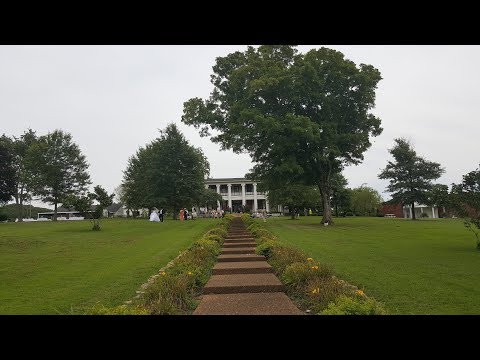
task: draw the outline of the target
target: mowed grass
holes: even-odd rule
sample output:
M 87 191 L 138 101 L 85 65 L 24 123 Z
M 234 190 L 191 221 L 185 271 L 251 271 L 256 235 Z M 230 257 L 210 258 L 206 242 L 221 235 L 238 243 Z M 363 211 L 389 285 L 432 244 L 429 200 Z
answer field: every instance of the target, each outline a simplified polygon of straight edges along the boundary
M 320 222 L 320 217 L 314 216 L 291 220 L 286 217 L 269 219 L 264 225 L 283 241 L 300 247 L 316 259 L 332 266 L 340 277 L 364 289 L 367 294 L 383 302 L 392 314 L 480 314 L 480 251 L 476 250 L 474 235 L 465 229 L 461 220 L 449 219 L 435 219 L 413 221 L 406 219 L 368 218 L 343 218 L 335 219 L 337 225 L 324 227 Z
M 0 224 L 0 314 L 63 314 L 80 313 L 86 308 L 98 302 L 106 306 L 116 306 L 133 297 L 141 284 L 154 274 L 204 233 L 219 220 L 209 219 L 181 222 L 167 219 L 164 223 L 152 223 L 146 220 L 106 219 L 102 221 L 102 231 L 91 231 L 91 224 L 86 221 L 68 221 L 33 223 L 12 223 Z

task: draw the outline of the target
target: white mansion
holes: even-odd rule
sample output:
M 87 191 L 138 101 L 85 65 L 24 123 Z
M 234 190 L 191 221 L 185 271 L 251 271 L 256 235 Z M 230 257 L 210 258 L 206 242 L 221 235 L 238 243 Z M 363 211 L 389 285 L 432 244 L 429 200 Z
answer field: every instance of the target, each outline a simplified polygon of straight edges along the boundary
M 265 209 L 268 213 L 270 210 L 268 202 L 265 192 L 257 192 L 257 183 L 243 178 L 219 178 L 215 179 L 206 179 L 206 187 L 213 190 L 222 195 L 223 200 L 221 204 L 219 201 L 216 208 L 225 210 L 229 207 L 234 212 L 240 211 L 241 207 L 244 206 L 253 211 Z

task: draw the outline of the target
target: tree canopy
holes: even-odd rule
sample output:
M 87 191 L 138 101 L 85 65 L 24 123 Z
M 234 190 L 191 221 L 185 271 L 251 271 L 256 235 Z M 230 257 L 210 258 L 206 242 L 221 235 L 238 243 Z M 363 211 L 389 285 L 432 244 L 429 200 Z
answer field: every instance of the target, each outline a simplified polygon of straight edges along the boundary
M 294 218 L 293 210 L 296 208 L 298 209 L 319 207 L 321 203 L 321 197 L 318 189 L 319 188 L 311 185 L 295 184 L 291 184 L 281 187 L 268 190 L 268 199 L 271 206 L 281 205 L 288 206 L 292 218 Z
M 453 202 L 457 212 L 463 217 L 465 226 L 468 230 L 472 231 L 476 238 L 477 247 L 480 251 L 480 166 L 479 168 L 464 175 L 462 183 L 452 185 L 452 192 Z
M 412 213 L 412 219 L 415 219 L 414 203 L 428 203 L 429 199 L 429 191 L 433 188 L 432 180 L 438 179 L 445 170 L 441 167 L 439 163 L 428 161 L 422 157 L 418 156 L 412 145 L 405 138 L 396 138 L 394 147 L 389 150 L 395 161 L 388 161 L 387 165 L 378 176 L 381 179 L 391 179 L 387 189 L 388 192 L 392 193 L 392 200 L 402 204 L 407 204 L 411 205 Z
M 382 199 L 381 195 L 374 189 L 365 185 L 361 186 L 353 189 L 351 193 L 351 203 L 352 209 L 355 215 L 366 216 L 375 216 L 380 208 L 381 207 Z
M 29 147 L 27 156 L 30 162 L 29 167 L 32 171 L 32 185 L 33 193 L 38 196 L 45 202 L 50 203 L 54 205 L 54 215 L 53 219 L 56 220 L 58 203 L 62 203 L 67 196 L 82 193 L 85 191 L 90 183 L 90 177 L 87 171 L 88 167 L 85 157 L 81 152 L 79 146 L 72 141 L 72 136 L 68 133 L 56 129 L 55 131 L 46 135 L 39 137 L 37 142 Z
M 179 210 L 184 207 L 190 207 L 200 202 L 205 194 L 205 179 L 209 173 L 209 164 L 201 149 L 191 146 L 178 129 L 175 124 L 169 124 L 165 130 L 160 131 L 160 137 L 138 150 L 136 154 L 130 158 L 124 174 L 124 179 L 122 185 L 127 206 L 131 209 L 161 207 L 172 211 L 175 219 Z
M 0 201 L 5 203 L 11 200 L 13 195 L 15 194 L 15 178 L 14 157 L 14 153 L 12 143 L 10 139 L 4 135 L 0 139 Z
M 332 175 L 340 172 L 344 165 L 361 163 L 363 154 L 371 145 L 369 138 L 381 134 L 380 119 L 369 112 L 375 105 L 375 90 L 381 78 L 379 71 L 371 65 L 361 64 L 357 67 L 355 63 L 344 58 L 343 53 L 327 48 L 314 49 L 304 54 L 299 54 L 294 46 L 266 46 L 250 47 L 244 52 L 236 52 L 216 59 L 211 80 L 214 87 L 209 99 L 192 98 L 184 103 L 182 121 L 199 129 L 201 136 L 210 136 L 213 131 L 212 141 L 220 144 L 222 149 L 232 149 L 235 153 L 248 152 L 255 164 L 249 176 L 263 183 L 269 188 L 275 189 L 288 184 L 300 183 L 318 186 L 324 202 L 324 223 L 332 223 L 330 203 Z

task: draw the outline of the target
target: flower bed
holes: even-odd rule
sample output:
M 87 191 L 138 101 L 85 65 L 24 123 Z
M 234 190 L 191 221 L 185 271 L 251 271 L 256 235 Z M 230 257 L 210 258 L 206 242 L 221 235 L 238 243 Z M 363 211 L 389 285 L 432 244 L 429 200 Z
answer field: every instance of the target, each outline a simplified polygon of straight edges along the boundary
M 233 217 L 227 215 L 220 224 L 217 224 L 170 263 L 164 268 L 160 269 L 159 273 L 151 277 L 147 283 L 142 286 L 137 296 L 126 304 L 111 308 L 97 305 L 89 309 L 88 314 L 136 314 L 141 315 L 145 314 L 158 315 L 191 314 L 198 305 L 197 299 L 211 275 L 212 269 L 215 264 L 231 221 Z
M 364 291 L 336 277 L 332 268 L 315 260 L 300 250 L 278 240 L 274 234 L 262 227 L 262 223 L 245 214 L 242 219 L 257 241 L 257 254 L 265 256 L 277 275 L 286 287 L 286 293 L 296 304 L 302 310 L 313 314 L 336 315 L 346 314 L 351 315 L 381 315 L 387 313 L 383 305 L 374 299 L 366 295 Z

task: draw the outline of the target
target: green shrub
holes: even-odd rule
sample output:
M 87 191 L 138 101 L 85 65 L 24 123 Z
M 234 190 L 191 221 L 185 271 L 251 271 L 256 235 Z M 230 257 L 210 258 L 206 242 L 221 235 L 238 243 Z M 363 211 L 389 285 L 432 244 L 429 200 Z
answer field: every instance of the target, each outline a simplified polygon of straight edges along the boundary
M 230 221 L 234 219 L 234 216 L 231 214 L 225 214 L 223 220 L 227 221 L 228 222 L 232 222 Z
M 422 213 L 421 216 L 421 218 L 428 218 L 429 217 L 427 213 Z
M 218 255 L 221 251 L 219 242 L 215 240 L 207 239 L 203 238 L 199 240 L 198 240 L 191 245 L 190 249 L 199 248 L 203 249 L 204 248 L 216 255 Z
M 104 306 L 100 304 L 96 304 L 96 305 L 87 310 L 85 314 L 92 315 L 149 315 L 149 310 L 142 306 L 132 306 L 122 305 L 110 308 Z
M 251 222 L 249 221 L 252 219 L 250 215 L 248 214 L 242 214 L 241 216 L 241 220 L 245 223 Z
M 383 304 L 373 299 L 359 296 L 352 297 L 348 297 L 344 295 L 341 295 L 333 302 L 328 305 L 326 309 L 321 312 L 321 314 L 326 315 L 383 315 L 387 314 Z
M 202 238 L 204 240 L 215 241 L 220 244 L 223 244 L 224 240 L 224 238 L 218 235 L 212 234 L 208 235 L 204 235 Z
M 260 245 L 264 243 L 264 242 L 271 241 L 276 241 L 276 239 L 274 239 L 267 237 L 263 236 L 259 238 L 256 238 L 256 241 L 257 245 Z
M 307 258 L 306 254 L 302 251 L 296 248 L 288 246 L 282 245 L 273 248 L 269 262 L 274 269 L 277 275 L 282 274 L 287 266 L 293 263 L 298 262 L 307 262 Z
M 216 227 L 206 232 L 204 236 L 213 235 L 217 235 L 223 238 L 227 237 L 228 231 L 221 227 Z
M 281 276 L 281 280 L 287 285 L 292 286 L 298 288 L 305 287 L 309 281 L 316 279 L 332 279 L 333 272 L 331 268 L 325 265 L 308 261 L 310 262 L 296 262 L 291 264 L 287 266 Z
M 307 281 L 304 289 L 302 301 L 302 307 L 310 309 L 314 313 L 318 313 L 326 308 L 328 304 L 332 302 L 341 295 L 353 296 L 355 293 L 352 286 L 342 280 L 339 280 L 334 277 L 324 278 L 317 277 Z
M 279 243 L 275 241 L 269 240 L 267 240 L 261 244 L 256 247 L 256 252 L 258 255 L 262 255 L 266 257 L 268 259 L 271 257 L 273 249 L 274 248 L 279 246 Z
M 172 315 L 188 313 L 194 310 L 197 304 L 195 298 L 195 294 L 193 286 L 193 277 L 186 274 L 173 274 L 169 273 L 162 276 L 159 276 L 154 283 L 149 286 L 142 295 L 142 300 L 146 302 L 146 306 L 151 314 L 158 315 Z
M 0 222 L 3 222 L 8 220 L 8 216 L 5 214 L 0 212 Z
M 257 227 L 259 228 L 254 228 L 251 230 L 250 230 L 252 234 L 256 237 L 267 237 L 271 239 L 276 239 L 276 236 L 274 235 L 269 231 L 265 229 L 261 228 Z

